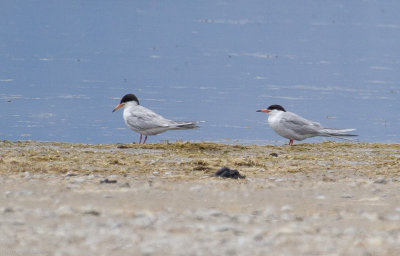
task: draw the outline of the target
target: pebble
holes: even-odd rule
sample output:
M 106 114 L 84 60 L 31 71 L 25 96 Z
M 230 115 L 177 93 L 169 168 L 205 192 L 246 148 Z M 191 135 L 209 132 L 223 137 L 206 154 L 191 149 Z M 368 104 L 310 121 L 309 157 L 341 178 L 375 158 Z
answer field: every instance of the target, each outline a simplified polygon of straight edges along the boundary
M 119 186 L 122 188 L 130 188 L 131 187 L 129 183 L 127 182 L 124 183 Z
M 191 187 L 188 189 L 191 191 L 198 191 L 202 189 L 202 186 L 200 185 L 196 185 Z
M 108 184 L 112 184 L 117 183 L 117 180 L 110 180 L 107 178 L 105 179 L 100 181 L 100 184 L 104 184 L 102 183 Z
M 292 206 L 288 205 L 285 205 L 281 207 L 281 211 L 286 212 L 284 211 L 288 212 L 286 211 L 292 211 L 293 210 Z
M 293 224 L 289 224 L 284 226 L 279 227 L 272 231 L 275 236 L 284 235 L 291 235 L 293 234 L 300 233 L 300 231 L 297 225 Z
M 77 176 L 77 174 L 70 172 L 68 172 L 63 176 L 68 177 Z
M 376 221 L 380 219 L 378 214 L 374 212 L 362 212 L 360 216 L 367 219 L 371 221 Z
M 33 194 L 34 193 L 30 190 L 21 190 L 23 191 L 19 191 L 18 194 L 19 195 L 29 196 Z
M 6 208 L 3 208 L 2 212 L 5 213 L 10 213 L 14 212 L 13 208 L 9 207 L 4 207 Z
M 373 237 L 368 237 L 366 240 L 367 243 L 372 247 L 377 247 L 381 246 L 383 242 L 383 238 L 379 236 L 371 236 Z
M 340 197 L 345 198 L 352 198 L 353 196 L 349 194 L 344 194 Z
M 381 178 L 376 179 L 373 183 L 380 184 L 386 184 L 387 182 L 387 180 L 386 179 L 381 177 Z
M 85 180 L 86 179 L 82 177 L 78 177 L 72 180 L 75 182 L 78 183 L 83 183 Z
M 381 217 L 383 218 L 383 219 L 391 221 L 396 221 L 396 222 L 400 220 L 400 215 L 398 214 L 387 214 Z
M 55 211 L 58 215 L 63 216 L 70 216 L 74 214 L 74 212 L 73 208 L 69 205 L 60 205 Z
M 153 213 L 148 212 L 139 212 L 141 213 L 136 213 L 134 216 L 134 224 L 140 227 L 144 228 L 149 227 L 155 224 L 156 220 L 156 218 Z
M 89 210 L 85 211 L 82 213 L 95 216 L 99 216 L 100 214 L 101 213 L 95 210 Z

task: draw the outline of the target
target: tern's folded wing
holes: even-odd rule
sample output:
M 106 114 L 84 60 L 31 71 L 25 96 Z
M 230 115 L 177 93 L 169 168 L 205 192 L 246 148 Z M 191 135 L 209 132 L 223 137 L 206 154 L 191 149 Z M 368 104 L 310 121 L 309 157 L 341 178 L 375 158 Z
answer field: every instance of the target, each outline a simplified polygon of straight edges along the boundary
M 130 112 L 129 113 L 126 117 L 126 121 L 128 125 L 137 130 L 146 130 L 159 128 L 168 127 L 169 126 L 171 121 L 161 116 L 146 108 L 142 107 Z
M 281 123 L 288 129 L 292 130 L 298 134 L 305 135 L 309 135 L 318 133 L 319 129 L 320 130 L 324 128 L 317 122 L 314 122 L 306 119 L 293 113 L 287 112 L 287 115 L 281 119 Z

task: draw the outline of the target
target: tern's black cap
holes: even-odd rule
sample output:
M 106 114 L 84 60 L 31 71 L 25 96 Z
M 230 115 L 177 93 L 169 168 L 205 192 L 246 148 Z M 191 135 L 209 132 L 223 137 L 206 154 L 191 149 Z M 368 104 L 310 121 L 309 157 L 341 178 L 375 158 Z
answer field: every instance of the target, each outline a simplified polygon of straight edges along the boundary
M 272 105 L 268 107 L 268 110 L 278 110 L 286 112 L 286 111 L 282 106 L 278 105 L 274 104 L 276 105 Z
M 137 103 L 139 106 L 139 101 L 137 97 L 133 94 L 127 94 L 121 99 L 120 104 L 121 104 L 132 101 L 138 102 Z

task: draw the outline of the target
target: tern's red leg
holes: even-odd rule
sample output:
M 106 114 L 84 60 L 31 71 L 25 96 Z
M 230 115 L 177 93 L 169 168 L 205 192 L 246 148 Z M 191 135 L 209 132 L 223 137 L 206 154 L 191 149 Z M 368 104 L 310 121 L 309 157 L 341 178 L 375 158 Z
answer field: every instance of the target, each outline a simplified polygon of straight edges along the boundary
M 290 139 L 289 145 L 293 145 L 294 140 L 292 139 Z
M 142 134 L 140 134 L 140 139 L 139 144 L 141 144 L 142 138 Z
M 147 139 L 147 135 L 146 134 L 143 144 L 145 144 Z

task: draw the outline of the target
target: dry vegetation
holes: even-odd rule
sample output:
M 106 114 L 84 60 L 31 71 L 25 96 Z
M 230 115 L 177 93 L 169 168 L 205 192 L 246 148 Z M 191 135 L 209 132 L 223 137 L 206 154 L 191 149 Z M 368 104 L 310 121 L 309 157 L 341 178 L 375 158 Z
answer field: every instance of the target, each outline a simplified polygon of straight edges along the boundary
M 31 141 L 17 142 L 1 141 L 0 146 L 1 155 L 0 162 L 0 172 L 5 173 L 13 173 L 26 172 L 37 173 L 114 174 L 133 176 L 150 176 L 168 173 L 168 178 L 189 180 L 208 177 L 224 166 L 236 169 L 248 177 L 260 177 L 280 175 L 291 173 L 313 173 L 322 175 L 328 170 L 333 170 L 344 173 L 349 172 L 370 177 L 381 176 L 398 176 L 400 172 L 400 144 L 344 143 L 328 142 L 312 144 L 298 144 L 294 146 L 257 146 L 229 145 L 203 142 L 203 143 L 178 142 L 172 143 L 140 145 L 134 144 L 94 145 L 47 142 L 35 142 Z

